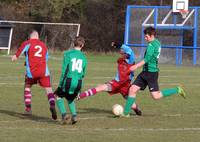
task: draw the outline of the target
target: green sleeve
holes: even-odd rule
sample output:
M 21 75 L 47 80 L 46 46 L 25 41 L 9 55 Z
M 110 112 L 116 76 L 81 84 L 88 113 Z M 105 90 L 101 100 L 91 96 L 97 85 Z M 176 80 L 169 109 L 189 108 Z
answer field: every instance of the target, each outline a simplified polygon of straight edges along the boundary
M 59 86 L 60 88 L 63 81 L 66 69 L 69 64 L 70 60 L 69 62 L 69 58 L 67 54 L 65 52 L 64 54 L 62 66 L 62 69 L 60 79 Z
M 153 55 L 154 51 L 154 49 L 152 45 L 148 45 L 144 59 L 144 62 L 147 63 L 149 62 Z

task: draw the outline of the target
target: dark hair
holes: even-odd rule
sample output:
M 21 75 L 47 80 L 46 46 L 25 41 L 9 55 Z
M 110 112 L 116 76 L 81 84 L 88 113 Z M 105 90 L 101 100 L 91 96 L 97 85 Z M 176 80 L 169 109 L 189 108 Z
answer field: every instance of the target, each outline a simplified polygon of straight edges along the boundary
M 144 31 L 145 36 L 147 34 L 151 36 L 152 35 L 154 35 L 155 37 L 156 33 L 156 29 L 152 27 L 147 27 Z
M 83 47 L 85 43 L 85 39 L 83 37 L 79 36 L 77 36 L 74 41 L 74 46 L 76 47 L 77 46 L 82 48 Z

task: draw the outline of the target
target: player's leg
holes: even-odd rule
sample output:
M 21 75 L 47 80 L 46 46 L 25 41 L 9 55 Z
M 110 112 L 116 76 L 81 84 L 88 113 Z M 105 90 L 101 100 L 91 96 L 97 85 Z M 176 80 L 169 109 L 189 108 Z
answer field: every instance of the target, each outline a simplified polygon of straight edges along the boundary
M 141 116 L 142 114 L 142 112 L 138 105 L 135 103 L 131 106 L 131 108 L 135 113 L 136 115 Z
M 163 97 L 165 97 L 173 95 L 177 95 L 178 94 L 184 98 L 186 97 L 186 94 L 182 87 L 178 86 L 176 87 L 162 90 L 161 93 Z
M 142 114 L 142 112 L 138 105 L 135 103 L 131 106 L 131 108 L 135 113 L 136 115 L 141 116 Z M 127 96 L 128 97 L 123 97 L 126 99 L 129 97 Z
M 162 97 L 166 97 L 174 95 L 178 95 L 178 94 L 182 96 L 184 99 L 186 95 L 184 90 L 180 87 L 179 86 L 177 87 L 171 88 L 160 90 L 162 91 L 151 92 L 152 97 L 156 100 L 162 98 Z
M 32 100 L 30 99 L 32 99 L 31 88 L 32 84 L 34 84 L 34 80 L 30 78 L 29 79 L 26 75 L 25 77 L 25 81 L 24 90 L 24 98 L 25 110 L 25 114 L 29 115 L 32 114 L 31 108 L 32 104 Z
M 77 122 L 77 113 L 75 103 L 73 100 L 68 100 L 68 103 L 69 109 L 72 115 L 71 120 L 73 125 L 74 124 Z
M 45 89 L 47 98 L 48 98 L 48 103 L 49 101 L 50 108 L 55 108 L 55 97 L 53 93 L 53 91 L 51 85 L 50 76 L 46 76 L 39 78 L 39 82 L 41 86 Z
M 147 82 L 145 80 L 145 76 L 146 76 L 144 72 L 141 72 L 137 77 L 129 89 L 129 94 L 127 98 L 127 102 L 126 100 L 123 116 L 128 117 L 131 110 L 132 105 L 134 104 L 136 100 L 135 101 L 136 97 L 136 93 L 140 90 L 144 90 L 146 88 L 147 84 Z
M 165 89 L 161 91 L 159 91 L 158 80 L 158 73 L 149 73 L 151 77 L 149 78 L 148 83 L 149 89 L 153 98 L 153 99 L 157 100 L 163 97 L 167 97 L 172 95 L 176 95 L 179 94 L 185 98 L 185 94 L 184 90 L 180 87 L 177 87 Z
M 124 110 L 124 115 L 127 116 L 128 116 L 131 110 L 133 104 L 135 104 L 136 94 L 140 89 L 140 87 L 135 85 L 132 85 L 129 89 L 129 97 L 128 95 Z
M 149 90 L 153 99 L 156 100 L 157 100 L 163 97 L 162 93 L 159 91 L 158 78 L 158 73 L 156 72 L 154 73 L 147 73 L 147 79 Z
M 48 100 L 50 107 L 50 109 L 49 107 L 52 117 L 52 119 L 55 120 L 57 119 L 57 115 L 55 107 L 55 94 L 54 96 L 53 91 L 51 87 L 47 87 L 45 88 Z
M 68 92 L 65 96 L 66 100 L 67 98 L 69 109 L 70 111 L 72 116 L 71 118 L 72 124 L 75 124 L 77 121 L 77 113 L 75 104 L 74 100 L 77 96 L 80 90 L 81 90 L 82 84 L 82 80 L 78 80 L 71 78 L 73 79 L 67 79 L 65 89 L 66 92 Z
M 123 97 L 123 98 L 127 100 L 128 96 L 129 89 L 130 85 L 131 82 L 129 82 L 131 81 L 127 82 L 121 86 L 119 94 L 120 93 Z M 136 103 L 134 103 L 131 107 L 131 109 L 137 114 L 135 115 L 141 116 L 142 114 L 142 112 Z
M 178 88 L 176 87 L 174 88 L 165 89 L 161 91 L 155 91 L 151 92 L 151 95 L 153 99 L 157 100 L 163 97 L 168 97 L 169 96 L 178 94 Z
M 53 91 L 51 87 L 45 87 L 46 93 L 50 107 L 51 108 L 55 108 L 55 97 L 53 93 Z
M 61 123 L 64 124 L 66 124 L 68 120 L 70 117 L 67 113 L 65 105 L 64 99 L 58 96 L 56 98 L 56 103 L 59 111 L 61 115 L 62 119 Z
M 94 88 L 92 88 L 87 90 L 82 93 L 79 94 L 77 98 L 78 100 L 81 99 L 91 96 L 95 95 L 100 92 L 105 91 L 109 90 L 108 89 L 108 85 L 107 84 L 103 84 L 98 86 Z
M 25 86 L 24 91 L 24 96 L 25 110 L 25 114 L 31 114 L 32 113 L 31 110 L 31 98 L 32 100 L 31 88 L 27 86 Z
M 57 115 L 55 107 L 55 96 L 52 89 L 51 85 L 50 76 L 46 76 L 39 78 L 39 82 L 41 86 L 45 89 L 47 98 L 48 98 L 49 106 L 50 106 L 50 110 L 52 117 L 52 119 L 56 120 L 57 119 Z

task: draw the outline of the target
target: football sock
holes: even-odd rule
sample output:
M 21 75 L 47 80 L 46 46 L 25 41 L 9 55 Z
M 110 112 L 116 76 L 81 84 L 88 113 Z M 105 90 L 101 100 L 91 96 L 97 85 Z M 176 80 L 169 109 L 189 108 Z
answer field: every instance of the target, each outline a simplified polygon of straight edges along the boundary
M 51 108 L 54 107 L 55 107 L 55 97 L 53 93 L 50 93 L 47 95 L 48 97 L 49 104 Z
M 173 95 L 178 94 L 178 88 L 176 86 L 175 88 L 171 88 L 162 90 L 161 92 L 164 97 L 167 97 Z
M 90 96 L 95 95 L 97 92 L 95 88 L 91 88 L 93 89 L 88 89 L 88 90 L 80 94 L 79 95 L 79 99 L 80 99 Z
M 31 99 L 32 97 L 30 89 L 25 89 L 24 93 L 24 97 L 25 109 L 26 111 L 30 111 L 31 109 Z
M 138 105 L 136 103 L 135 106 L 134 105 L 133 107 L 134 103 L 131 107 L 132 110 L 137 110 L 138 109 Z
M 66 110 L 64 102 L 65 101 L 61 98 L 57 98 L 57 99 L 56 103 L 59 111 L 62 115 L 65 114 L 66 114 Z
M 132 105 L 135 103 L 135 97 L 132 97 L 128 96 L 125 106 L 124 114 L 127 115 L 130 113 Z
M 76 110 L 75 104 L 74 101 L 68 101 L 68 105 L 71 113 L 73 115 L 77 115 Z

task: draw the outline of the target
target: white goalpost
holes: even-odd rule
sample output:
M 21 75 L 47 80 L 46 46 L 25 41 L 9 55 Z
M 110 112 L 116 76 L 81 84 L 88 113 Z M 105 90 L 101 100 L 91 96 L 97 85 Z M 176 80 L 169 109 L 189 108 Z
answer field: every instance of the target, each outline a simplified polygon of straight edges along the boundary
M 5 49 L 9 51 L 6 53 L 10 54 L 11 45 L 11 41 L 12 43 L 14 38 L 14 41 L 17 41 L 19 37 L 20 38 L 27 36 L 27 30 L 34 29 L 34 26 L 38 27 L 39 26 L 40 31 L 40 35 L 41 35 L 44 41 L 47 45 L 48 47 L 56 49 L 57 47 L 62 48 L 62 49 L 70 46 L 72 39 L 79 35 L 80 29 L 80 24 L 76 23 L 59 23 L 39 22 L 35 22 L 21 21 L 1 20 L 0 21 L 0 25 L 3 23 L 7 23 L 12 25 L 10 28 L 8 39 L 8 42 L 6 47 L 0 45 L 0 49 Z M 0 39 L 0 44 L 2 39 Z M 22 26 L 25 25 L 27 26 Z

